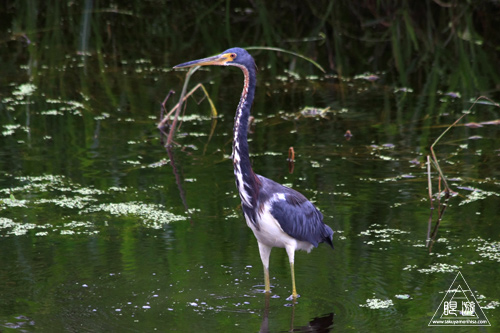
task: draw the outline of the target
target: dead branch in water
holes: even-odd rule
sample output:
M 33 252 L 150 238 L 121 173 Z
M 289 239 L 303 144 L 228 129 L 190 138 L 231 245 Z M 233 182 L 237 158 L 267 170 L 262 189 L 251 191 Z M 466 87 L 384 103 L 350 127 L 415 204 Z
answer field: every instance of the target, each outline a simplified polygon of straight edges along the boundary
M 165 116 L 166 109 L 165 105 L 169 97 L 173 94 L 172 90 L 168 93 L 165 99 L 162 104 L 161 115 L 161 119 L 157 126 L 162 133 L 167 136 L 167 141 L 164 145 L 169 146 L 173 143 L 173 137 L 177 129 L 177 125 L 179 116 L 182 106 L 186 99 L 192 95 L 195 91 L 201 88 L 203 91 L 205 96 L 209 102 L 211 109 L 212 117 L 217 117 L 217 112 L 216 108 L 203 84 L 199 83 L 194 87 L 186 94 L 187 87 L 191 76 L 200 66 L 191 68 L 187 73 L 179 101 Z M 167 134 L 166 129 L 167 125 L 170 121 L 170 117 L 175 110 L 175 114 L 172 121 L 170 125 L 170 129 Z
M 458 124 L 458 122 L 471 112 L 472 108 L 481 100 L 486 100 L 495 106 L 500 107 L 499 104 L 484 96 L 479 96 L 474 102 L 470 108 L 452 124 L 446 128 L 430 147 L 431 155 L 427 155 L 428 190 L 431 211 L 429 216 L 427 238 L 426 246 L 429 248 L 430 253 L 432 250 L 432 246 L 436 238 L 438 229 L 444 215 L 444 213 L 448 205 L 449 198 L 457 193 L 450 188 L 437 159 L 434 148 L 445 134 L 452 128 Z M 432 191 L 431 163 L 438 172 L 438 192 L 436 196 L 438 203 L 438 215 L 432 234 L 430 233 L 433 218 L 434 204 L 434 197 Z M 442 194 L 441 185 L 442 180 L 444 187 L 444 200 L 441 204 L 441 196 Z

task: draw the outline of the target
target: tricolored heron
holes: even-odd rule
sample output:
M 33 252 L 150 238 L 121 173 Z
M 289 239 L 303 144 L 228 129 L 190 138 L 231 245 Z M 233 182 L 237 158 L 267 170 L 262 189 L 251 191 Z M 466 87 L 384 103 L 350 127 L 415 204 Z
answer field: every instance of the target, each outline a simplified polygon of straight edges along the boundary
M 247 137 L 248 123 L 256 85 L 256 66 L 253 58 L 247 51 L 241 48 L 231 48 L 219 55 L 183 63 L 173 68 L 181 68 L 210 65 L 229 66 L 235 66 L 241 69 L 244 75 L 244 84 L 234 121 L 232 155 L 236 184 L 242 204 L 242 208 L 247 224 L 253 232 L 258 242 L 260 256 L 264 267 L 265 291 L 270 293 L 269 268 L 269 259 L 272 247 L 285 248 L 289 258 L 293 288 L 292 297 L 297 298 L 294 269 L 294 255 L 296 250 L 304 250 L 309 252 L 321 242 L 325 242 L 333 248 L 332 238 L 333 232 L 331 228 L 323 223 L 323 217 L 320 211 L 300 193 L 262 176 L 255 174 L 251 165 Z

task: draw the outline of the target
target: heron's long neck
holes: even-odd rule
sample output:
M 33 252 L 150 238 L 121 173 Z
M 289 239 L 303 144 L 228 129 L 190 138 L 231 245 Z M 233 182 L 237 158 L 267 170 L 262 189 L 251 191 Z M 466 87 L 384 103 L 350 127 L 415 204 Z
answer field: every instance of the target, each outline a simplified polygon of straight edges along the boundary
M 241 68 L 244 74 L 244 85 L 239 104 L 236 113 L 234 123 L 233 151 L 232 151 L 234 171 L 236 179 L 236 183 L 242 202 L 244 212 L 250 211 L 250 208 L 256 208 L 257 199 L 260 183 L 252 169 L 249 154 L 247 135 L 250 112 L 254 97 L 256 82 L 255 69 L 251 68 L 242 67 Z

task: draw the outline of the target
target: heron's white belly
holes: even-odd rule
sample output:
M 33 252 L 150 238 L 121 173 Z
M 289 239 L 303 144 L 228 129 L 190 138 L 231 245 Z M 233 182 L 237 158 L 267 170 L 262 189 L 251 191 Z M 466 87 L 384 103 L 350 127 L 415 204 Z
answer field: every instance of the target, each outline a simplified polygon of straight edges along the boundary
M 258 215 L 259 230 L 246 218 L 247 224 L 252 230 L 255 236 L 259 242 L 271 247 L 285 248 L 289 246 L 293 247 L 296 250 L 302 250 L 310 252 L 313 247 L 312 243 L 297 240 L 283 231 L 279 223 L 270 213 L 268 209 L 265 209 L 263 213 Z

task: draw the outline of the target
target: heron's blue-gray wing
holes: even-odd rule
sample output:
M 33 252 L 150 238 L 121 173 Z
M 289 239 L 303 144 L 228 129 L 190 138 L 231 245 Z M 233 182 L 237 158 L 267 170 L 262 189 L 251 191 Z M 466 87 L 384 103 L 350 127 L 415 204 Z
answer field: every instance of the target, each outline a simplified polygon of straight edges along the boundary
M 332 238 L 333 232 L 329 226 L 323 223 L 323 216 L 319 210 L 308 200 L 301 194 L 289 188 L 281 186 L 281 192 L 274 195 L 271 205 L 270 211 L 272 215 L 278 222 L 285 233 L 298 240 L 302 241 L 306 241 L 317 247 L 318 243 L 325 242 L 333 248 Z

